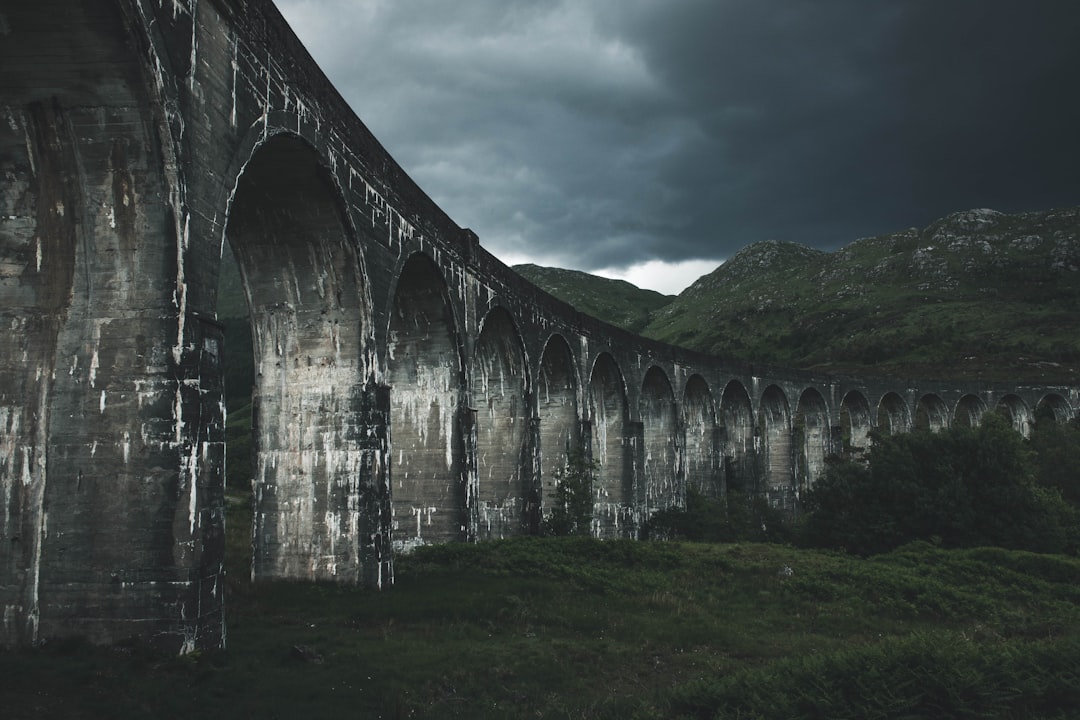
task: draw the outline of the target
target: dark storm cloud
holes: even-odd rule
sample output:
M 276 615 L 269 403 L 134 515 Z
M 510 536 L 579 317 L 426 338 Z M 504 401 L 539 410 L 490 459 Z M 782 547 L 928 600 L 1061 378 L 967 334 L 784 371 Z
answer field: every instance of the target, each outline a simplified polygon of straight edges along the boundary
M 344 96 L 411 175 L 461 224 L 475 228 L 485 245 L 503 257 L 531 257 L 585 270 L 660 259 L 723 258 L 756 239 L 779 238 L 832 249 L 859 237 L 919 225 L 953 211 L 983 206 L 1011 212 L 1080 203 L 1080 2 L 967 0 L 894 2 L 777 0 L 596 0 L 576 3 L 494 0 L 366 2 L 281 0 L 280 7 Z

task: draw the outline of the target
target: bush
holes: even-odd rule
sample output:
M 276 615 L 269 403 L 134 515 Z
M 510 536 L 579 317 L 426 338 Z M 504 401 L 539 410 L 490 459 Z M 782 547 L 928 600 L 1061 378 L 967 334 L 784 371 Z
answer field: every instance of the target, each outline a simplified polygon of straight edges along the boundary
M 930 540 L 952 548 L 990 545 L 1043 552 L 1062 552 L 1068 548 L 1076 515 L 1055 490 L 1038 486 L 1034 480 L 1035 455 L 1003 417 L 990 414 L 977 429 L 957 428 L 937 433 L 922 431 L 897 436 L 875 436 L 866 464 L 832 459 L 824 476 L 805 497 L 806 514 L 801 529 L 801 540 L 812 546 L 837 548 L 865 555 L 882 552 L 915 540 Z
M 579 449 L 570 452 L 563 468 L 555 473 L 555 501 L 553 511 L 544 518 L 541 529 L 543 535 L 592 535 L 593 481 L 598 465 L 593 461 L 587 460 L 583 452 Z
M 713 499 L 706 497 L 690 486 L 687 490 L 686 509 L 671 507 L 656 513 L 646 522 L 642 535 L 648 539 L 674 539 L 703 542 L 783 542 L 790 538 L 790 530 L 781 512 L 769 506 L 765 498 L 756 496 L 750 497 L 738 492 L 729 492 L 725 498 Z

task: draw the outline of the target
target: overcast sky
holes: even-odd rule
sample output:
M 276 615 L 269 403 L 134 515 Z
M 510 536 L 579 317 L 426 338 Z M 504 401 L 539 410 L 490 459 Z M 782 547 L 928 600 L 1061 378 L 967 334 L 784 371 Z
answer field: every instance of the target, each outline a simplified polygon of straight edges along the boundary
M 483 246 L 507 263 L 530 262 L 626 277 L 640 286 L 675 293 L 752 241 L 778 239 L 833 250 L 859 238 L 926 224 L 950 212 L 982 207 L 1012 212 L 1080 205 L 1080 1 L 1065 0 L 577 0 L 277 0 L 278 6 L 313 56 L 365 124 L 413 178 L 458 224 L 476 231 Z

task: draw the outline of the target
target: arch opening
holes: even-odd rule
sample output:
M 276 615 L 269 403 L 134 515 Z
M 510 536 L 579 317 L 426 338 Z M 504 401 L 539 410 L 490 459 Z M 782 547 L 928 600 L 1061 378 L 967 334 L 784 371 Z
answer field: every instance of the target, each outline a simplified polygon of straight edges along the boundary
M 978 426 L 986 409 L 985 403 L 975 395 L 970 394 L 966 394 L 959 399 L 953 414 L 953 422 L 956 427 L 974 428 Z
M 870 406 L 866 397 L 857 391 L 851 391 L 846 394 L 841 402 L 840 424 L 841 430 L 841 452 L 846 457 L 852 458 L 857 457 L 870 448 L 870 434 L 872 427 Z
M 707 382 L 699 375 L 693 375 L 688 380 L 684 391 L 681 416 L 684 435 L 683 464 L 686 486 L 709 498 L 718 498 L 724 496 L 724 489 L 718 465 L 718 433 L 714 403 Z
M 1041 398 L 1038 403 L 1034 414 L 1036 418 L 1049 417 L 1059 424 L 1066 424 L 1073 416 L 1073 411 L 1068 402 L 1063 396 L 1054 393 L 1050 393 Z
M 939 432 L 949 427 L 949 414 L 945 402 L 937 394 L 928 394 L 921 397 L 916 405 L 915 428 L 935 432 Z
M 555 497 L 556 479 L 566 468 L 569 454 L 581 450 L 580 423 L 578 415 L 577 384 L 574 361 L 569 346 L 563 337 L 557 335 L 550 338 L 542 354 L 537 382 L 537 413 L 540 422 L 541 480 L 541 505 L 545 513 L 549 513 Z
M 722 475 L 725 492 L 733 492 L 749 494 L 758 492 L 757 481 L 758 475 L 756 458 L 761 446 L 760 436 L 756 434 L 753 408 L 749 394 L 741 382 L 733 380 L 727 384 L 721 397 L 720 411 L 722 424 L 719 433 L 722 443 L 723 462 Z
M 420 545 L 466 539 L 467 532 L 466 492 L 463 457 L 464 451 L 461 394 L 463 370 L 447 285 L 435 265 L 425 255 L 415 254 L 406 261 L 400 273 L 391 308 L 387 344 L 386 375 L 390 388 L 392 528 L 394 550 L 406 552 Z
M 597 467 L 593 489 L 595 498 L 593 516 L 594 534 L 605 537 L 631 536 L 635 531 L 633 505 L 633 483 L 627 434 L 629 417 L 623 376 L 611 355 L 603 353 L 595 361 L 589 384 L 589 406 L 592 458 Z
M 475 535 L 477 539 L 498 538 L 521 533 L 535 523 L 528 515 L 537 509 L 532 490 L 531 458 L 526 455 L 527 404 L 526 399 L 526 363 L 523 345 L 512 318 L 505 309 L 497 307 L 491 310 L 484 319 L 475 347 L 471 375 L 471 398 L 476 410 L 476 444 L 477 486 L 475 490 L 476 522 Z
M 1008 394 L 1001 398 L 997 406 L 997 410 L 1004 414 L 1014 429 L 1026 438 L 1030 437 L 1032 418 L 1031 412 L 1022 398 L 1014 394 Z
M 828 409 L 824 399 L 817 390 L 810 388 L 802 392 L 796 409 L 793 434 L 793 441 L 795 456 L 795 484 L 796 500 L 818 480 L 825 471 L 825 459 L 830 453 L 832 436 Z
M 366 399 L 364 387 L 374 368 L 370 343 L 372 319 L 361 257 L 352 238 L 335 184 L 313 149 L 299 138 L 281 135 L 259 146 L 239 179 L 229 213 L 226 235 L 237 263 L 250 316 L 254 370 L 252 400 L 255 510 L 253 576 L 313 579 L 359 579 L 361 535 L 377 531 L 366 525 L 359 468 L 371 459 L 362 441 Z
M 911 415 L 907 404 L 900 395 L 894 392 L 885 394 L 878 403 L 876 427 L 887 434 L 892 435 L 908 432 L 911 428 Z
M 759 409 L 759 424 L 764 442 L 762 462 L 766 496 L 770 506 L 787 511 L 795 511 L 795 489 L 793 467 L 793 447 L 789 403 L 783 391 L 775 385 L 771 385 L 763 392 Z
M 672 386 L 666 375 L 660 368 L 653 366 L 647 371 L 643 380 L 640 401 L 640 414 L 643 426 L 643 455 L 642 480 L 644 488 L 645 510 L 648 514 L 665 508 L 685 505 L 685 494 L 678 478 L 678 445 L 676 437 L 676 411 Z

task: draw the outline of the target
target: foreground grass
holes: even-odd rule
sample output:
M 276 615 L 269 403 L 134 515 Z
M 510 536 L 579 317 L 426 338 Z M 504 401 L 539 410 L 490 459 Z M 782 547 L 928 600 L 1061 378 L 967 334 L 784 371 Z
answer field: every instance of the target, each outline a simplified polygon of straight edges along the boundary
M 434 547 L 397 561 L 397 585 L 381 592 L 323 584 L 229 582 L 229 649 L 181 658 L 156 659 L 137 645 L 101 649 L 70 641 L 0 655 L 0 706 L 5 717 L 431 717 L 922 717 L 1065 718 L 1080 704 L 1080 560 L 990 549 L 951 552 L 920 544 L 868 560 L 770 545 L 710 545 L 523 538 L 513 541 Z

